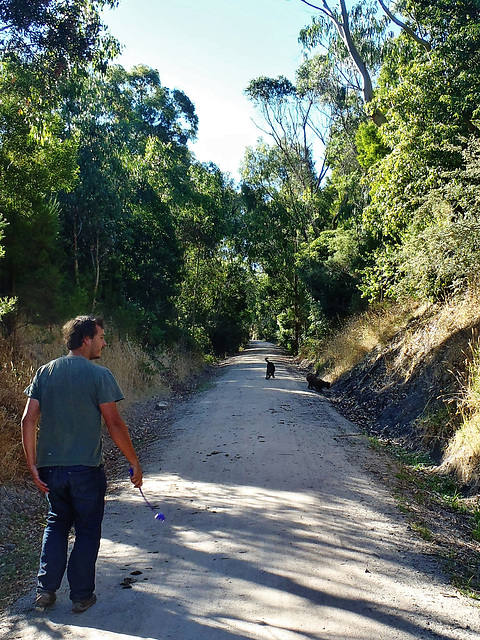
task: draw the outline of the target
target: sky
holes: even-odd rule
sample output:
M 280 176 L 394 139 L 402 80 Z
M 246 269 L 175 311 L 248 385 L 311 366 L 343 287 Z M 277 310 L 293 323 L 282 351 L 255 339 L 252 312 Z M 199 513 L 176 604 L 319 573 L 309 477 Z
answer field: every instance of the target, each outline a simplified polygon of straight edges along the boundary
M 301 28 L 309 24 L 315 12 L 299 0 L 120 0 L 118 8 L 104 12 L 103 18 L 110 32 L 124 45 L 122 55 L 114 61 L 129 69 L 137 64 L 144 64 L 158 70 L 162 85 L 169 88 L 182 90 L 194 104 L 199 118 L 198 140 L 189 147 L 201 162 L 213 162 L 238 180 L 238 170 L 247 146 L 254 146 L 260 136 L 267 137 L 254 123 L 262 124 L 261 117 L 243 93 L 250 80 L 260 76 L 276 77 L 282 74 L 294 82 L 295 72 L 302 60 L 302 49 L 297 39 Z

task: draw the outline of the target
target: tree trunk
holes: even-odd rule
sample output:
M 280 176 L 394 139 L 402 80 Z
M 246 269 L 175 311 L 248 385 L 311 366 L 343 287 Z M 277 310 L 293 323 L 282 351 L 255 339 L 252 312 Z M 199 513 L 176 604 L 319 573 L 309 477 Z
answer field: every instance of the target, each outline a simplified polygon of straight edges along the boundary
M 74 219 L 73 238 L 74 260 L 74 269 L 75 281 L 78 287 L 79 281 L 79 273 L 78 250 L 78 237 L 79 233 L 77 227 L 77 218 L 74 214 Z
M 92 313 L 93 315 L 97 301 L 97 297 L 99 285 L 100 275 L 100 267 L 99 244 L 99 235 L 97 230 L 95 245 L 93 248 L 94 254 L 95 282 L 93 294 L 92 307 Z

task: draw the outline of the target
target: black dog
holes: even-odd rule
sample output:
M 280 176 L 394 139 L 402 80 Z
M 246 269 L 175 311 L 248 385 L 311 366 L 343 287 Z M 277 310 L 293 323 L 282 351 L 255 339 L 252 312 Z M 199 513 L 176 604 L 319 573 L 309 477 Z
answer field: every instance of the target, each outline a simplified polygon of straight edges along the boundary
M 271 361 L 270 363 L 267 356 L 265 359 L 267 363 L 266 375 L 266 379 L 270 379 L 270 377 L 275 378 L 275 366 Z
M 330 383 L 319 378 L 315 375 L 313 373 L 309 373 L 306 377 L 308 384 L 308 389 L 316 390 L 316 391 L 320 392 L 324 389 L 330 388 Z

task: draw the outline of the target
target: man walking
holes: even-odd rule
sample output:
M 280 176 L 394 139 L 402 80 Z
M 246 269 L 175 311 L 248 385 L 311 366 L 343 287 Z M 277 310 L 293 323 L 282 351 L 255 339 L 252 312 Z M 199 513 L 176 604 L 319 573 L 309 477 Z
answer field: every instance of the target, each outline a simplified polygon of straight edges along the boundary
M 109 369 L 94 364 L 106 344 L 102 319 L 91 316 L 79 316 L 64 325 L 64 335 L 69 353 L 39 368 L 32 382 L 24 391 L 28 397 L 22 420 L 22 441 L 29 470 L 36 485 L 48 498 L 49 510 L 42 548 L 38 575 L 36 606 L 42 609 L 55 605 L 56 595 L 66 569 L 73 611 L 80 614 L 95 604 L 95 568 L 101 537 L 106 481 L 102 460 L 101 421 L 103 417 L 110 436 L 132 467 L 131 481 L 137 488 L 142 486 L 142 471 L 125 423 L 119 413 L 116 403 L 125 397 Z M 75 542 L 67 564 L 69 531 L 75 526 Z

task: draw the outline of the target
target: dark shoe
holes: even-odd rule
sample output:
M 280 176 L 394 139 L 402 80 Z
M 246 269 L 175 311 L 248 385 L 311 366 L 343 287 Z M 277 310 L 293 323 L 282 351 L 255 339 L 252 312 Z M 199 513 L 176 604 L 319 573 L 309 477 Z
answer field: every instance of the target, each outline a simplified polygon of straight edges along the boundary
M 40 610 L 52 607 L 56 601 L 56 593 L 54 592 L 42 591 L 38 591 L 35 602 L 35 607 Z
M 97 599 L 94 593 L 90 598 L 83 600 L 77 601 L 73 601 L 72 610 L 75 613 L 81 613 L 85 611 L 96 603 Z

